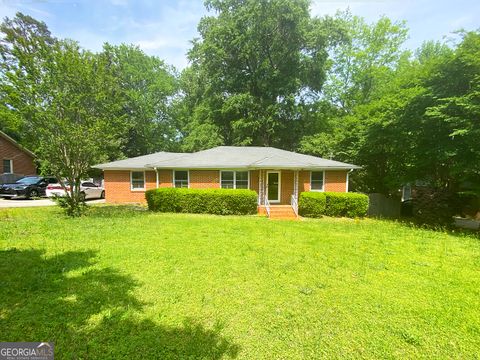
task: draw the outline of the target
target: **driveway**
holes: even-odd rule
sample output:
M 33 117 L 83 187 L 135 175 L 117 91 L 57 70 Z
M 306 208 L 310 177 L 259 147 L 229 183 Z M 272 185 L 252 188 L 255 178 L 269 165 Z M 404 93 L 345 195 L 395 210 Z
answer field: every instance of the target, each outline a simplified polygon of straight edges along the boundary
M 30 207 L 52 206 L 57 205 L 52 200 L 45 198 L 32 200 L 26 199 L 4 199 L 0 198 L 0 208 L 7 208 Z M 92 200 L 86 202 L 89 204 L 94 204 L 103 203 L 106 201 L 103 199 L 96 200 Z

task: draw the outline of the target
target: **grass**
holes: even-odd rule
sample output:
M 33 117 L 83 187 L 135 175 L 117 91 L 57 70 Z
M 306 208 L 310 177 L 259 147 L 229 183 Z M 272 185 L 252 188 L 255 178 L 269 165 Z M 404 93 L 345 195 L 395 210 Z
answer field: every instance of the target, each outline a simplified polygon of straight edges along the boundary
M 143 358 L 188 359 L 434 358 L 479 358 L 480 342 L 480 240 L 470 236 L 417 229 L 393 222 L 374 220 L 323 219 L 294 222 L 269 220 L 259 217 L 226 217 L 174 214 L 156 214 L 124 207 L 94 207 L 87 217 L 67 220 L 57 207 L 0 210 L 0 341 L 55 341 L 56 359 Z

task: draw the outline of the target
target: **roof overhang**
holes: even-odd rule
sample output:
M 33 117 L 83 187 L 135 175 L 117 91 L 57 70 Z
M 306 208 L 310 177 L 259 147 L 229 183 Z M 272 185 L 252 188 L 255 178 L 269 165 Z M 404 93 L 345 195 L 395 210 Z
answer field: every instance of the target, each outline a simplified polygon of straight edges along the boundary
M 283 166 L 267 166 L 263 167 L 241 166 L 218 166 L 214 167 L 208 166 L 203 167 L 201 166 L 180 166 L 182 167 L 170 166 L 165 167 L 159 166 L 133 167 L 104 167 L 97 165 L 92 167 L 95 168 L 110 171 L 144 171 L 167 170 L 281 170 L 304 171 L 321 171 L 325 170 L 340 171 L 345 171 L 357 169 L 362 169 L 358 166 L 346 167 L 321 167 L 317 166 L 305 167 L 291 166 L 293 167 Z

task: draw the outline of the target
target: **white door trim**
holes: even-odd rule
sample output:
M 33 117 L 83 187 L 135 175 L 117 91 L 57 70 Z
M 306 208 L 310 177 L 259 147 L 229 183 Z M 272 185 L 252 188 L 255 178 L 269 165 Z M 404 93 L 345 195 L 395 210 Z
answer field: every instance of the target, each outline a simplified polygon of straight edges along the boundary
M 266 179 L 266 196 L 270 203 L 280 203 L 281 201 L 281 171 L 267 171 L 266 174 L 267 174 Z M 268 181 L 269 181 L 268 177 L 269 173 L 277 173 L 278 175 L 278 197 L 277 195 L 278 200 L 272 200 L 268 199 L 268 185 L 269 187 Z

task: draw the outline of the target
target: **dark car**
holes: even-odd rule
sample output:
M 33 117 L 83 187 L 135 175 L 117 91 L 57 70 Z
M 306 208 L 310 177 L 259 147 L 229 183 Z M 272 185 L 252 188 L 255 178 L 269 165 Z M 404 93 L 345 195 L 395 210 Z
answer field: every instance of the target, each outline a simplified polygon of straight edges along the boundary
M 21 178 L 12 184 L 6 184 L 0 185 L 0 197 L 7 198 L 32 198 L 44 196 L 46 195 L 46 188 L 48 184 L 55 183 L 57 182 L 56 178 L 51 177 L 31 176 Z

